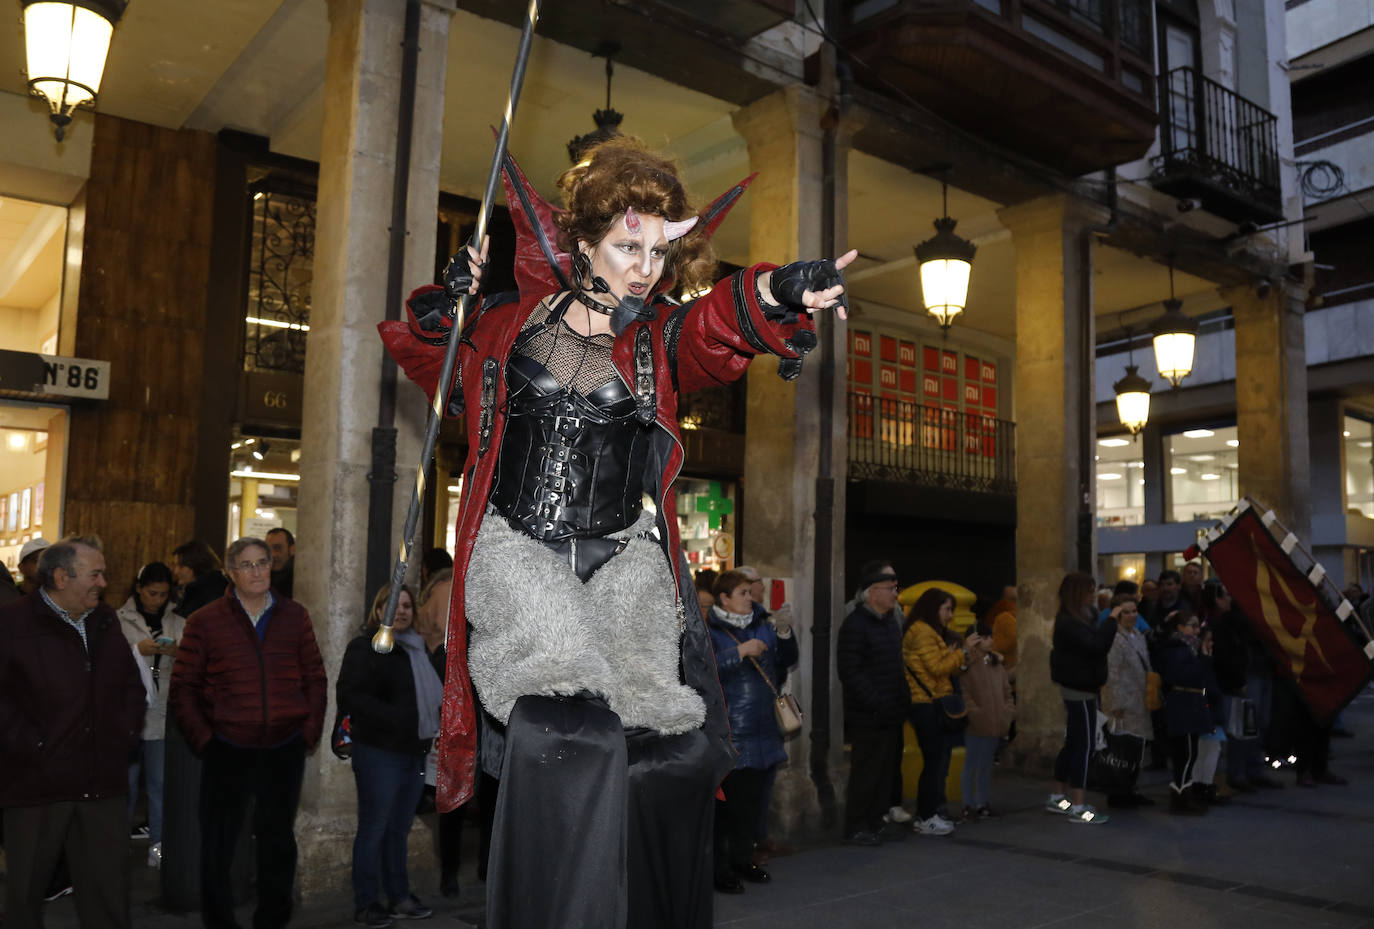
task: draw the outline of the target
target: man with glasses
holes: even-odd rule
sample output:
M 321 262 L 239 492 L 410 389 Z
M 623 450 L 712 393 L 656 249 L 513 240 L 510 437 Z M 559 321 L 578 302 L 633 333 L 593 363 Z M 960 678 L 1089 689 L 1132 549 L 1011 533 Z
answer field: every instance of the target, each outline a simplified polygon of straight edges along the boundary
M 296 854 L 294 826 L 307 752 L 317 745 L 323 728 L 327 689 L 325 670 L 308 613 L 300 604 L 271 590 L 271 555 L 266 541 L 243 537 L 229 546 L 225 561 L 230 584 L 223 597 L 197 611 L 187 622 L 171 680 L 169 704 L 189 743 L 203 758 L 200 799 L 202 921 L 210 929 L 236 927 L 230 878 L 233 855 L 249 798 L 254 798 L 253 832 L 257 839 L 257 909 L 253 922 L 256 929 L 273 929 L 286 925 L 291 913 Z

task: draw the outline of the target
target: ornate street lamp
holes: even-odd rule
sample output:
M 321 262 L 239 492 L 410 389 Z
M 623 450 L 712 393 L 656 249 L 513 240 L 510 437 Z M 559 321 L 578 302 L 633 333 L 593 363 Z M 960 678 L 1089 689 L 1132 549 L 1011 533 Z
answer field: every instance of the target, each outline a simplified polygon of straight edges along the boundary
M 949 217 L 947 202 L 947 178 L 942 179 L 943 217 L 934 221 L 935 236 L 915 246 L 914 251 L 919 266 L 924 304 L 929 313 L 937 319 L 942 330 L 948 330 L 955 318 L 965 308 L 973 257 L 977 246 L 955 234 L 956 220 Z
M 570 160 L 575 165 L 580 165 L 586 152 L 594 146 L 620 135 L 619 128 L 624 116 L 611 106 L 611 87 L 613 75 L 613 58 L 621 49 L 620 43 L 608 40 L 602 42 L 592 57 L 606 57 L 606 108 L 596 110 L 593 114 L 593 120 L 597 127 L 595 131 L 577 136 L 566 144 Z
M 1165 314 L 1152 325 L 1153 343 L 1157 367 L 1161 375 L 1169 381 L 1173 388 L 1178 388 L 1182 380 L 1190 374 L 1193 365 L 1197 328 L 1196 322 L 1182 313 L 1181 302 L 1174 297 L 1173 263 L 1171 256 L 1169 264 L 1170 286 L 1170 298 L 1164 301 Z
M 1125 376 L 1113 384 L 1119 420 L 1134 436 L 1144 428 L 1148 420 L 1150 401 L 1150 382 L 1138 374 L 1138 367 L 1132 364 L 1127 366 Z
M 94 106 L 104 68 L 113 30 L 127 4 L 127 0 L 23 0 L 27 58 L 28 85 L 32 94 L 45 98 L 50 107 L 57 140 L 61 141 L 77 105 Z
M 1128 328 L 1127 332 L 1128 350 L 1128 362 L 1125 375 L 1112 385 L 1115 393 L 1119 420 L 1129 431 L 1132 436 L 1137 435 L 1148 422 L 1151 382 L 1139 375 L 1137 366 L 1133 362 L 1133 347 L 1131 334 Z

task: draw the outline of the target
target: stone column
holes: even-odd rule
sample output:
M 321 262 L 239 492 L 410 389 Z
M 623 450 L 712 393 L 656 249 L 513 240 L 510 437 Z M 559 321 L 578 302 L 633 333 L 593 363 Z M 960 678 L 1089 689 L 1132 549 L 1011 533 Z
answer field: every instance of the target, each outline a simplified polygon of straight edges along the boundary
M 1308 410 L 1303 295 L 1295 288 L 1283 284 L 1233 287 L 1221 292 L 1232 308 L 1235 325 L 1235 349 L 1239 492 L 1274 510 L 1281 522 L 1306 545 L 1311 541 L 1310 453 L 1308 443 Z
M 822 362 L 828 353 L 841 373 L 846 341 L 846 325 L 831 313 L 817 319 L 818 347 L 807 357 L 801 377 L 790 383 L 777 377 L 777 358 L 762 355 L 752 363 L 747 379 L 747 424 L 743 486 L 747 517 L 742 527 L 740 562 L 755 566 L 763 575 L 792 579 L 793 627 L 799 638 L 801 657 L 792 688 L 806 708 L 813 704 L 813 642 L 817 491 L 823 445 L 831 461 L 832 529 L 828 570 L 835 583 L 830 610 L 831 646 L 842 617 L 844 563 L 845 409 L 842 375 L 831 374 L 829 432 L 821 435 Z M 791 85 L 734 113 L 734 127 L 745 139 L 752 168 L 761 172 L 750 188 L 750 261 L 786 262 L 823 257 L 823 120 L 836 118 L 829 101 L 802 85 Z M 810 718 L 805 732 L 788 746 L 791 763 L 777 781 L 773 805 L 788 833 L 816 825 L 818 806 L 810 775 Z M 854 126 L 841 119 L 836 128 L 834 200 L 837 254 L 847 250 L 847 158 Z M 830 675 L 830 769 L 843 759 L 839 687 Z
M 377 424 L 383 349 L 376 330 L 388 304 L 403 295 L 386 293 L 406 3 L 402 0 L 330 0 L 313 296 L 304 399 L 296 596 L 310 610 L 332 684 L 326 728 L 334 718 L 333 682 L 345 647 L 357 633 L 371 599 L 364 591 L 371 431 Z M 432 281 L 446 51 L 453 0 L 422 0 L 420 48 L 409 184 L 404 288 Z M 304 899 L 319 899 L 344 887 L 354 827 L 354 786 L 350 770 L 322 745 L 309 762 L 297 830 L 301 848 L 298 877 Z M 424 398 L 404 381 L 398 388 L 397 529 L 404 515 L 423 422 Z
M 1047 770 L 1063 739 L 1063 710 L 1057 687 L 1049 679 L 1049 658 L 1058 587 L 1065 574 L 1078 569 L 1080 561 L 1079 507 L 1084 489 L 1091 490 L 1093 475 L 1081 473 L 1081 447 L 1095 442 L 1095 416 L 1084 416 L 1083 404 L 1094 396 L 1092 353 L 1084 364 L 1084 345 L 1093 346 L 1091 251 L 1086 247 L 1088 227 L 1107 219 L 1104 209 L 1065 195 L 1052 195 L 1000 211 L 1000 220 L 1011 231 L 1016 253 L 1016 405 L 1018 649 L 1018 736 L 1012 747 L 1020 764 L 1035 770 Z M 1094 495 L 1088 492 L 1088 506 L 1095 507 Z M 1093 546 L 1095 533 L 1088 533 L 1088 546 Z

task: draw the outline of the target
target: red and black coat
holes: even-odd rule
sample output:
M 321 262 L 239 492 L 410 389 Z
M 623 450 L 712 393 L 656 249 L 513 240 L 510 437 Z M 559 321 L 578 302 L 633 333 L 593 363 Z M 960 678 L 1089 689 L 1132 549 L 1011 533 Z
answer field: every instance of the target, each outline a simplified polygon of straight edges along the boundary
M 633 322 L 613 342 L 613 365 L 633 394 L 637 385 L 636 347 L 647 342 L 652 347 L 656 423 L 645 484 L 657 504 L 659 527 L 687 617 L 682 664 L 687 683 L 700 693 L 707 704 L 706 732 L 733 758 L 725 712 L 707 627 L 699 611 L 680 543 L 674 496 L 668 491 L 683 465 L 684 453 L 677 419 L 678 395 L 706 387 L 726 385 L 742 377 L 754 356 L 768 352 L 795 364 L 804 352 L 795 347 L 811 345 L 812 320 L 804 314 L 770 322 L 758 300 L 754 278 L 775 266 L 760 263 L 722 280 L 705 296 L 682 306 L 659 304 L 655 320 Z M 477 722 L 467 666 L 464 578 L 492 485 L 503 433 L 506 392 L 504 369 L 514 341 L 544 293 L 486 310 L 464 328 L 458 359 L 469 446 L 458 524 L 447 649 L 448 663 L 439 747 L 438 804 L 446 810 L 464 802 L 471 793 L 475 770 Z M 390 354 L 411 379 L 433 399 L 445 348 L 420 330 L 415 320 L 415 300 L 440 289 L 430 286 L 417 289 L 409 300 L 410 322 L 384 322 L 378 326 Z M 484 374 L 488 395 L 483 403 Z
M 300 734 L 309 748 L 317 744 L 322 734 L 327 696 L 327 676 L 309 615 L 301 603 L 276 595 L 262 642 L 231 585 L 223 596 L 193 613 L 187 620 L 173 670 L 168 701 L 172 713 L 192 747 L 201 752 L 214 736 L 240 747 L 273 748 Z
M 104 799 L 128 793 L 127 768 L 131 754 L 140 745 L 147 695 L 136 663 L 114 610 L 102 603 L 85 617 L 87 645 L 76 628 L 59 618 L 36 591 L 0 608 L 0 759 L 0 807 L 34 806 L 63 801 Z

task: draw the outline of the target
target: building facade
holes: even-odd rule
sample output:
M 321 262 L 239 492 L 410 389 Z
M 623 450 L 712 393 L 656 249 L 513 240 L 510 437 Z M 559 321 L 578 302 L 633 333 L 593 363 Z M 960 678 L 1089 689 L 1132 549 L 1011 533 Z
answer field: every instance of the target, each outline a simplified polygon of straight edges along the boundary
M 1318 424 L 1361 414 L 1335 387 L 1306 402 L 1349 341 L 1328 338 L 1316 363 L 1314 320 L 1335 319 L 1352 278 L 1324 280 L 1319 237 L 1314 310 L 1304 208 L 1322 216 L 1306 154 L 1295 152 L 1289 80 L 1307 80 L 1285 33 L 1292 17 L 1278 0 L 862 0 L 608 4 L 573 0 L 545 5 L 510 149 L 546 197 L 569 160 L 565 142 L 593 129 L 592 111 L 614 105 L 626 131 L 674 153 L 699 204 L 755 171 L 759 176 L 714 241 L 729 266 L 860 251 L 849 274 L 851 319 L 819 321 L 820 344 L 797 382 L 785 385 L 762 358 L 739 388 L 693 398 L 682 410 L 688 459 L 680 500 L 689 557 L 697 566 L 754 564 L 794 605 L 803 654 L 793 685 L 808 709 L 807 738 L 796 740 L 776 797 L 784 830 L 822 830 L 832 819 L 846 757 L 830 648 L 863 560 L 890 557 L 904 581 L 942 580 L 988 594 L 1018 583 L 1022 645 L 1020 762 L 1042 768 L 1059 745 L 1063 711 L 1046 662 L 1058 581 L 1071 569 L 1155 571 L 1229 492 L 1256 494 L 1317 545 L 1337 545 L 1315 487 L 1333 460 L 1310 443 Z M 0 107 L 13 131 L 0 145 L 0 225 L 16 275 L 0 296 L 0 350 L 103 371 L 105 394 L 63 400 L 7 355 L 0 376 L 0 427 L 24 472 L 1 486 L 0 555 L 9 561 L 33 532 L 96 531 L 106 537 L 113 586 L 191 536 L 213 544 L 282 525 L 297 535 L 296 595 L 310 610 L 331 670 L 357 627 L 404 518 L 427 404 L 384 360 L 375 328 L 416 284 L 428 282 L 473 228 L 523 12 L 502 0 L 258 0 L 160 21 L 152 4 L 133 4 L 117 29 L 96 116 L 81 113 L 60 144 L 18 79 L 0 84 Z M 302 813 L 304 890 L 324 894 L 351 842 L 352 782 L 330 758 L 312 762 Z M 977 248 L 965 311 L 944 330 L 926 313 L 913 249 L 944 216 Z M 1170 295 L 1203 327 L 1198 363 L 1179 391 L 1164 393 L 1142 336 Z M 430 480 L 422 542 L 451 546 L 462 432 L 446 429 Z M 1156 387 L 1151 421 L 1140 441 L 1118 446 L 1109 386 L 1131 354 Z M 510 269 L 510 222 L 495 212 L 493 284 Z M 1311 117 L 1307 144 L 1345 145 L 1344 129 Z M 1347 211 L 1339 241 L 1358 243 L 1357 200 L 1331 194 Z M 1213 444 L 1165 452 L 1168 436 L 1207 429 Z M 0 59 L 22 61 L 22 27 L 1 36 Z M 1210 450 L 1215 470 L 1192 472 Z

